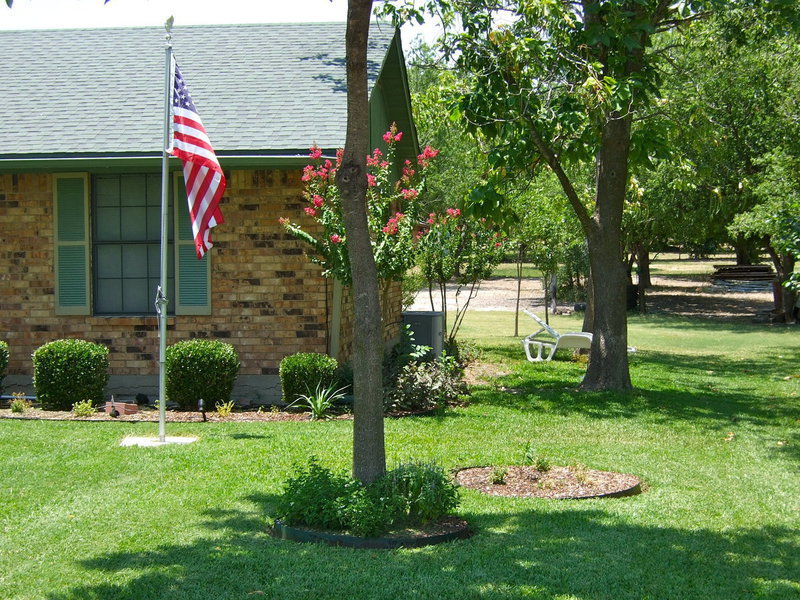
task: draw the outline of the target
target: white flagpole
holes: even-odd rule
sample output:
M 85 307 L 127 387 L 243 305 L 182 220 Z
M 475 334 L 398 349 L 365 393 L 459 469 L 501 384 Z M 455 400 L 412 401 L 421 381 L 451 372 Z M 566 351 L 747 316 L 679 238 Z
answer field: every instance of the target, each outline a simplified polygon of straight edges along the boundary
M 164 143 L 162 161 L 161 220 L 160 247 L 160 282 L 155 300 L 159 329 L 159 442 L 166 443 L 165 428 L 165 422 L 166 410 L 165 406 L 166 378 L 165 366 L 167 339 L 167 305 L 168 237 L 168 208 L 169 168 L 171 120 L 170 109 L 171 105 L 174 73 L 171 39 L 172 16 L 165 23 L 166 32 L 165 59 L 164 120 Z

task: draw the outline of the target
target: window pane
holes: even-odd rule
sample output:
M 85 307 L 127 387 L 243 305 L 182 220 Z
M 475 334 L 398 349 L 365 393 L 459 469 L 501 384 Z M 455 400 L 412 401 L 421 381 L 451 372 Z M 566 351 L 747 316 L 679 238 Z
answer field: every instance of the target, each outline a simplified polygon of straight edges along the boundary
M 95 177 L 93 181 L 93 190 L 95 201 L 97 206 L 119 206 L 120 201 L 119 190 L 119 181 L 118 177 Z
M 122 313 L 122 279 L 98 279 L 96 286 L 95 312 L 99 314 L 111 314 Z
M 141 175 L 126 175 L 121 177 L 121 188 L 122 206 L 145 206 L 147 198 L 147 189 L 145 176 Z
M 161 202 L 161 175 L 148 175 L 146 184 L 147 188 L 147 206 L 160 206 Z
M 97 258 L 96 273 L 98 278 L 120 278 L 122 275 L 122 256 L 121 251 L 122 247 L 119 245 L 97 245 Z
M 148 245 L 134 244 L 123 246 L 122 257 L 123 255 L 123 277 L 128 278 L 144 278 L 148 277 Z
M 98 207 L 95 212 L 96 241 L 118 241 L 120 238 L 120 208 L 102 208 Z
M 132 208 L 126 207 L 121 208 L 121 239 L 133 241 L 147 241 L 146 218 L 146 209 L 143 207 L 136 207 Z
M 150 291 L 148 288 L 148 282 L 146 278 L 136 278 L 132 279 L 124 279 L 122 287 L 123 291 L 123 312 L 130 313 L 145 314 L 149 312 L 154 312 L 154 306 L 151 311 L 149 307 L 151 303 L 149 302 Z

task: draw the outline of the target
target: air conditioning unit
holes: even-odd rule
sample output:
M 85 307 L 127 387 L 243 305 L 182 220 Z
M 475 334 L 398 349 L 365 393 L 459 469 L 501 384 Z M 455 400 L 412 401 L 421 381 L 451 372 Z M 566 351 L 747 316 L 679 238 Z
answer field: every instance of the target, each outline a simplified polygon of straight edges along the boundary
M 414 343 L 420 345 L 431 346 L 434 356 L 438 357 L 442 355 L 444 340 L 444 313 L 440 311 L 409 311 L 402 313 L 403 325 L 409 325 L 414 339 Z

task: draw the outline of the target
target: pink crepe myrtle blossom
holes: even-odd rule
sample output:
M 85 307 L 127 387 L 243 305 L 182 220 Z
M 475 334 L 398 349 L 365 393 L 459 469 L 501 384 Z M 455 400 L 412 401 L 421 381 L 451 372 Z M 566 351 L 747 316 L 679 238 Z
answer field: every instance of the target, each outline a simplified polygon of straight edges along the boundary
M 322 207 L 324 203 L 324 199 L 320 195 L 316 194 L 312 196 L 312 203 L 316 208 L 320 208 Z
M 414 189 L 402 189 L 400 192 L 404 200 L 408 201 L 416 199 L 419 195 L 419 191 Z
M 460 217 L 461 213 L 460 209 L 456 208 L 447 208 L 447 213 L 450 217 L 455 218 Z
M 314 208 L 310 207 L 305 207 L 304 210 L 307 215 L 312 217 L 316 217 L 317 213 L 317 212 Z
M 315 144 L 309 149 L 310 151 L 310 155 L 309 153 L 310 158 L 315 159 L 315 160 L 321 158 L 322 154 L 322 150 Z
M 372 174 L 367 174 L 367 178 L 368 184 L 369 187 L 373 187 L 377 186 L 377 182 L 375 176 Z
M 422 154 L 418 155 L 417 159 L 418 165 L 424 167 L 428 167 L 430 160 L 438 156 L 439 150 L 431 148 L 430 146 L 426 146 Z
M 342 242 L 342 237 L 335 233 L 330 236 L 330 241 L 334 244 L 338 244 Z

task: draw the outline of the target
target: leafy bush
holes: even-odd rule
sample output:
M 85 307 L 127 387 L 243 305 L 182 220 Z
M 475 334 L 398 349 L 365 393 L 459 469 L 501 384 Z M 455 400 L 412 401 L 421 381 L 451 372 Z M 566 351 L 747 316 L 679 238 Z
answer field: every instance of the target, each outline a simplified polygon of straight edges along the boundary
M 412 362 L 425 362 L 432 359 L 431 346 L 419 345 L 415 343 L 412 330 L 410 324 L 405 324 L 401 330 L 401 337 L 399 342 L 393 346 L 391 350 L 384 355 L 383 364 L 383 380 L 384 388 L 389 388 L 393 386 L 397 378 L 405 367 Z
M 230 401 L 231 394 L 240 366 L 239 357 L 232 345 L 216 340 L 193 339 L 179 342 L 168 347 L 166 353 L 166 393 L 167 399 L 178 404 L 181 409 L 188 410 L 196 408 L 198 401 L 202 398 L 207 406 L 218 403 L 224 404 Z
M 458 506 L 459 498 L 457 486 L 451 481 L 442 467 L 432 463 L 411 462 L 401 464 L 389 471 L 374 484 L 379 496 L 390 499 L 395 498 L 394 503 L 402 507 L 401 517 L 413 524 L 424 523 L 437 519 L 446 515 Z
M 80 417 L 90 417 L 96 412 L 96 408 L 91 400 L 87 399 L 87 400 L 75 402 L 72 406 L 72 412 L 75 416 Z
M 298 353 L 284 357 L 280 362 L 279 373 L 283 397 L 283 401 L 290 404 L 296 401 L 301 395 L 310 393 L 318 386 L 328 387 L 336 383 L 338 362 L 333 358 L 324 354 L 314 353 Z
M 412 362 L 404 366 L 392 385 L 385 388 L 384 397 L 384 405 L 387 410 L 406 410 L 411 411 L 430 410 L 442 407 L 449 403 L 458 401 L 461 397 L 467 394 L 467 386 L 461 377 L 461 373 L 454 359 L 448 356 L 442 357 L 427 363 Z
M 70 410 L 76 400 L 88 400 L 94 405 L 100 404 L 104 397 L 104 389 L 108 380 L 108 347 L 83 340 L 75 339 L 61 339 L 46 344 L 38 348 L 32 355 L 34 371 L 33 382 L 37 398 L 43 408 L 49 410 Z
M 300 467 L 288 481 L 276 507 L 276 517 L 289 525 L 303 525 L 321 529 L 346 530 L 363 537 L 380 535 L 397 523 L 420 524 L 444 516 L 458 505 L 458 490 L 441 468 L 431 464 L 413 463 L 401 465 L 368 487 L 344 474 L 338 474 L 320 465 L 317 457 L 310 457 L 307 468 Z
M 7 342 L 0 340 L 0 390 L 2 390 L 2 383 L 5 376 L 8 365 L 9 359 L 9 348 Z
M 344 525 L 340 508 L 342 499 L 350 495 L 355 482 L 344 474 L 337 474 L 322 466 L 316 457 L 312 456 L 306 468 L 296 467 L 295 475 L 286 482 L 283 495 L 279 499 L 276 509 L 276 516 L 288 524 L 307 525 L 324 529 L 342 529 Z

